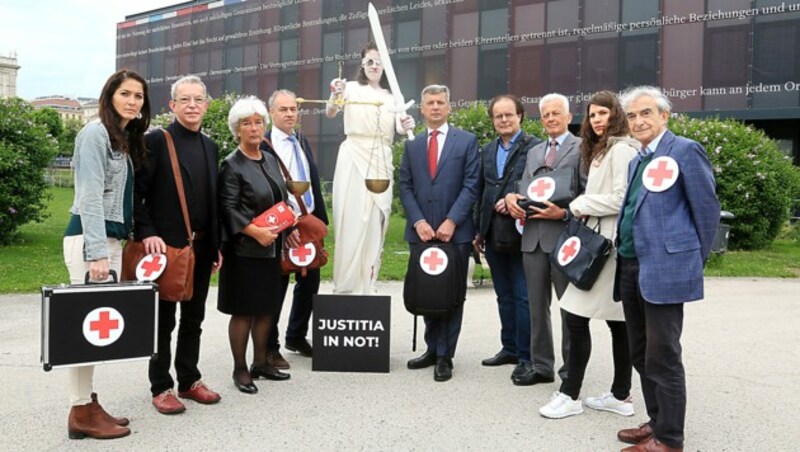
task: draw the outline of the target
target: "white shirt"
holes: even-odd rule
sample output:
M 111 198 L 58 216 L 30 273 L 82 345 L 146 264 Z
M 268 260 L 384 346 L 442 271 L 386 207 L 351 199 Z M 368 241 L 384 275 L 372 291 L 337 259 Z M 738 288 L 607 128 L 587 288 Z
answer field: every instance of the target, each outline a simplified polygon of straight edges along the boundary
M 436 129 L 439 132 L 436 138 L 437 140 L 438 150 L 437 161 L 441 160 L 440 159 L 447 133 L 449 131 L 449 127 L 448 123 L 445 123 Z M 430 145 L 431 132 L 435 129 L 427 128 L 428 145 Z
M 304 180 L 300 175 L 298 163 L 295 157 L 294 146 L 287 134 L 277 127 L 272 127 L 270 136 L 273 147 L 276 153 L 288 170 L 293 180 L 298 181 Z M 297 142 L 301 164 L 302 164 L 306 175 L 306 180 L 310 181 L 310 168 L 304 152 L 300 147 L 299 139 Z M 297 203 L 296 197 L 290 193 L 287 202 L 299 213 L 301 211 Z M 309 213 L 313 211 L 315 202 L 314 203 L 313 194 L 309 188 L 312 202 L 305 207 Z

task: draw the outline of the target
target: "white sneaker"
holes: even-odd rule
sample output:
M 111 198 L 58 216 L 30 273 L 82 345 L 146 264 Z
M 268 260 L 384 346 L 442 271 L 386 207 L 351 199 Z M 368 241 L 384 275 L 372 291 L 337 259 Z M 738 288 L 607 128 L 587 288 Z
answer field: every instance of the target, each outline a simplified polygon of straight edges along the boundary
M 583 413 L 582 403 L 580 399 L 574 401 L 570 396 L 556 391 L 553 395 L 549 403 L 539 409 L 540 414 L 546 418 L 555 419 L 559 419 L 580 414 Z
M 610 392 L 606 392 L 599 397 L 587 397 L 585 401 L 586 406 L 596 410 L 609 411 L 624 416 L 633 416 L 635 413 L 631 395 L 623 401 L 618 400 Z

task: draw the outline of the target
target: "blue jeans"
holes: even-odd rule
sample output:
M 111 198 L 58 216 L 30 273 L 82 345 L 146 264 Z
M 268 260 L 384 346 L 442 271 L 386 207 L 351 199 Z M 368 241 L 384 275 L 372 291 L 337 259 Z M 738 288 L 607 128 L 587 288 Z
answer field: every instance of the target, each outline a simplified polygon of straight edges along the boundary
M 530 349 L 531 333 L 530 310 L 528 301 L 526 280 L 522 262 L 522 253 L 501 253 L 493 250 L 488 245 L 485 252 L 490 268 L 494 287 L 497 297 L 498 307 L 501 326 L 501 342 L 504 351 L 517 356 L 520 362 L 531 362 Z

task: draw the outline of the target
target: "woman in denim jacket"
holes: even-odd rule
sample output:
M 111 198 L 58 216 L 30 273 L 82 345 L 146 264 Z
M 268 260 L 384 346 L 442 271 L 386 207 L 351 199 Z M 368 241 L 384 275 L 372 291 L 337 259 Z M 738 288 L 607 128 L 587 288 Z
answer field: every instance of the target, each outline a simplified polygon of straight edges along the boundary
M 127 238 L 132 228 L 133 196 L 133 168 L 141 163 L 145 150 L 143 136 L 150 123 L 150 108 L 146 82 L 140 75 L 128 70 L 120 70 L 111 75 L 103 88 L 99 101 L 99 118 L 85 125 L 76 137 L 73 160 L 75 196 L 63 243 L 64 257 L 72 285 L 84 283 L 86 272 L 93 281 L 107 281 L 110 269 L 120 274 L 122 252 L 120 240 Z M 94 365 L 68 369 L 71 408 L 68 423 L 68 434 L 71 439 L 80 439 L 86 436 L 106 439 L 129 435 L 128 419 L 112 417 L 98 404 L 96 394 L 92 391 Z

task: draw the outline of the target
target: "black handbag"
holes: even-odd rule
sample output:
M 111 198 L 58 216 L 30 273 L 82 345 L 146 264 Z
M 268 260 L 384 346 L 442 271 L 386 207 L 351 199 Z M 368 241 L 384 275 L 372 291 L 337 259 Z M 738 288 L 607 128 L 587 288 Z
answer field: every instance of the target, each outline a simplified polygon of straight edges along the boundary
M 599 233 L 600 223 L 596 225 L 594 229 L 587 226 L 585 221 L 572 218 L 559 236 L 554 249 L 549 256 L 551 266 L 561 273 L 576 287 L 583 290 L 590 290 L 597 279 L 605 263 L 613 248 L 612 241 Z
M 463 264 L 459 258 L 453 244 L 448 242 L 410 243 L 410 256 L 403 291 L 404 303 L 407 311 L 412 314 L 440 318 L 450 317 L 456 309 L 463 304 L 466 294 L 466 282 L 460 279 L 465 273 L 462 268 Z
M 507 253 L 520 252 L 521 248 L 521 233 L 517 228 L 516 219 L 508 215 L 502 215 L 497 213 L 493 213 L 488 234 L 488 246 L 495 251 L 502 253 Z
M 562 208 L 567 208 L 569 204 L 578 194 L 578 183 L 575 168 L 565 167 L 553 169 L 547 166 L 541 166 L 532 173 L 524 174 L 518 183 L 518 192 L 525 197 L 529 201 L 528 205 L 533 205 L 539 208 L 547 208 L 542 202 L 546 200 Z

